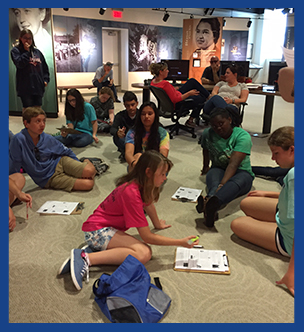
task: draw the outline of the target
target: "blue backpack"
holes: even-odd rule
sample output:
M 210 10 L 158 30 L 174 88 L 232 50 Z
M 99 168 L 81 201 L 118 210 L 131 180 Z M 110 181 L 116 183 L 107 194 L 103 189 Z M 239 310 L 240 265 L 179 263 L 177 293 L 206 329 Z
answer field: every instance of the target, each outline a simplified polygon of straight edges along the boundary
M 161 286 L 157 287 L 151 283 L 150 275 L 142 263 L 129 254 L 122 264 L 114 271 L 112 275 L 102 274 L 100 278 L 96 280 L 93 286 L 93 292 L 95 295 L 95 300 L 102 311 L 111 322 L 116 323 L 157 323 L 164 315 L 168 309 L 171 303 L 171 298 L 161 290 Z

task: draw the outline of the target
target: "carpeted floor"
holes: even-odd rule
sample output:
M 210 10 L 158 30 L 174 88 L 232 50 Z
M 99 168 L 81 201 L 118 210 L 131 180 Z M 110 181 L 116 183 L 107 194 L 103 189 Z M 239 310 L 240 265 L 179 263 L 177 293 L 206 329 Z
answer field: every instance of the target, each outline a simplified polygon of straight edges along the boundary
M 231 269 L 231 275 L 178 272 L 173 270 L 175 247 L 152 246 L 153 259 L 145 265 L 152 278 L 159 277 L 164 290 L 172 299 L 171 307 L 162 322 L 168 323 L 294 323 L 294 299 L 284 287 L 276 286 L 275 281 L 282 277 L 288 266 L 288 259 L 240 240 L 231 232 L 230 223 L 236 217 L 242 215 L 239 206 L 241 198 L 234 201 L 219 213 L 219 218 L 213 229 L 208 229 L 203 222 L 203 216 L 196 213 L 195 204 L 172 201 L 171 197 L 179 186 L 201 189 L 205 189 L 205 177 L 199 176 L 202 162 L 201 148 L 190 135 L 181 131 L 179 136 L 172 139 L 169 156 L 174 165 L 156 206 L 159 216 L 173 226 L 158 233 L 178 239 L 187 235 L 200 235 L 200 243 L 207 249 L 219 249 L 227 251 Z M 25 204 L 15 206 L 13 210 L 17 218 L 17 225 L 14 231 L 9 234 L 9 323 L 109 323 L 95 302 L 92 287 L 93 283 L 104 272 L 111 273 L 115 270 L 114 266 L 91 267 L 89 284 L 84 284 L 82 291 L 76 291 L 69 275 L 60 278 L 56 277 L 58 268 L 70 254 L 71 249 L 80 247 L 85 244 L 81 228 L 82 224 L 98 205 L 115 187 L 114 180 L 126 171 L 126 163 L 120 163 L 111 135 L 99 134 L 100 142 L 85 148 L 72 148 L 78 157 L 103 157 L 110 165 L 110 170 L 96 178 L 95 185 L 92 191 L 67 193 L 62 191 L 44 190 L 37 187 L 27 175 L 25 190 L 33 196 L 33 206 L 27 221 Z M 47 200 L 85 201 L 85 207 L 81 215 L 65 216 L 40 216 L 36 211 Z M 251 95 L 245 113 L 243 128 L 251 132 L 260 132 L 264 102 L 263 97 Z M 284 125 L 293 125 L 293 105 L 285 102 L 280 98 L 276 98 L 272 130 Z M 264 165 L 275 166 L 267 146 L 267 138 L 253 137 L 252 165 Z M 256 178 L 253 185 L 255 189 L 280 191 L 280 184 L 267 180 Z M 46 133 L 54 133 L 57 126 L 65 123 L 61 103 L 59 119 L 47 119 Z M 9 117 L 9 127 L 15 134 L 23 128 L 21 117 Z M 122 110 L 124 105 L 115 103 L 115 112 Z M 127 233 L 137 236 L 136 230 L 131 230 Z M 197 133 L 203 132 L 204 127 L 199 127 Z

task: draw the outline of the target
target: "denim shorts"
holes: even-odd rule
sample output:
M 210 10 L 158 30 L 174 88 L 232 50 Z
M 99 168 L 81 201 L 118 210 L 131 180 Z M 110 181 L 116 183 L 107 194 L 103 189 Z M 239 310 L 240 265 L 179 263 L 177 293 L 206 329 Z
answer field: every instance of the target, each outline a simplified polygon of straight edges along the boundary
M 102 251 L 106 250 L 108 245 L 110 241 L 117 231 L 118 230 L 112 227 L 105 227 L 103 228 L 95 231 L 85 232 L 85 239 L 90 248 L 95 251 Z

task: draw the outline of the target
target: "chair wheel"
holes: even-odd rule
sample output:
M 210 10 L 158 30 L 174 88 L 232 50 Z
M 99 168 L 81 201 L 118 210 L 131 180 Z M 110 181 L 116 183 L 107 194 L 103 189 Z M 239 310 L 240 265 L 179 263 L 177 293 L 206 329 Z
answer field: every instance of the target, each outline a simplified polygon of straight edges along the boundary
M 171 134 L 169 134 L 170 139 L 173 139 L 173 135 Z
M 196 134 L 192 134 L 192 138 L 196 138 L 198 136 Z

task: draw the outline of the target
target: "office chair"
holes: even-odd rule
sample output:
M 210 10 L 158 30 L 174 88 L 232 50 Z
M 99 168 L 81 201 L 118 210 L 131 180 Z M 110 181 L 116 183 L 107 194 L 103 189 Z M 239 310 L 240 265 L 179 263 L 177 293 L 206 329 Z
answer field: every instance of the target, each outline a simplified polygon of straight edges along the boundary
M 242 127 L 242 125 L 244 114 L 244 110 L 246 105 L 249 103 L 243 102 L 239 104 L 239 114 L 238 119 L 234 119 L 237 121 L 238 121 L 238 126 L 241 127 Z M 203 121 L 207 126 L 209 123 L 209 115 L 205 114 L 206 113 L 201 113 L 200 117 L 201 117 Z M 199 125 L 199 120 L 198 118 L 197 125 Z
M 172 140 L 174 131 L 177 136 L 180 129 L 192 134 L 192 138 L 197 138 L 193 128 L 191 128 L 179 123 L 180 118 L 187 116 L 190 112 L 191 108 L 189 104 L 193 101 L 191 98 L 185 99 L 180 108 L 176 109 L 175 110 L 174 105 L 164 90 L 160 88 L 152 86 L 149 86 L 150 91 L 151 91 L 157 100 L 158 104 L 159 113 L 160 117 L 171 118 L 173 124 L 167 126 L 163 126 L 164 128 L 169 130 L 169 135 Z

